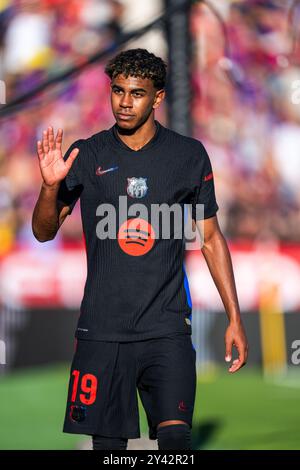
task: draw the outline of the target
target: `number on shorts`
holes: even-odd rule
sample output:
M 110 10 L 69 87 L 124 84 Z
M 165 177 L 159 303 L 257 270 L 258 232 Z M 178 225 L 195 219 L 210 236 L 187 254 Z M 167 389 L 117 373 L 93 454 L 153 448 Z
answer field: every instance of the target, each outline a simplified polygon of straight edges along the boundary
M 97 386 L 98 384 L 96 376 L 89 374 L 84 374 L 81 379 L 81 391 L 84 392 L 79 394 L 79 398 L 81 402 L 87 405 L 90 405 L 94 403 L 96 399 Z M 72 402 L 75 402 L 77 394 L 79 380 L 80 372 L 81 371 L 75 370 L 71 373 L 74 376 L 74 380 L 71 399 Z

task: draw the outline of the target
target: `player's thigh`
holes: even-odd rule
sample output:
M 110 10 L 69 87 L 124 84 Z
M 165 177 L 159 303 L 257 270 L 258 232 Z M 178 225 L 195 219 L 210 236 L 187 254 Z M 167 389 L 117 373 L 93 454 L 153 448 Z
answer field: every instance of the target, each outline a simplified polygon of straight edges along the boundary
M 186 422 L 191 426 L 194 407 L 196 388 L 196 353 L 192 344 L 191 335 L 182 334 L 158 339 L 152 342 L 147 345 L 148 361 L 147 366 L 141 374 L 138 385 L 139 394 L 151 426 L 157 426 L 159 423 L 170 420 L 178 420 Z

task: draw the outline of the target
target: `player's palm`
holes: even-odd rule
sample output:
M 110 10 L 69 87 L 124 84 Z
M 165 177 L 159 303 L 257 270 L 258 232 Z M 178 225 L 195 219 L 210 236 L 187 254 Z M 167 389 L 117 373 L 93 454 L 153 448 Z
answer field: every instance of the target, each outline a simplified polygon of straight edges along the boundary
M 42 142 L 38 141 L 37 144 L 37 151 L 39 159 L 41 173 L 45 184 L 52 186 L 58 183 L 65 178 L 79 152 L 79 149 L 73 149 L 66 161 L 64 161 L 61 148 L 62 144 L 62 138 L 63 130 L 59 129 L 55 140 L 54 138 L 53 127 L 49 127 L 47 131 L 43 131 L 43 138 Z

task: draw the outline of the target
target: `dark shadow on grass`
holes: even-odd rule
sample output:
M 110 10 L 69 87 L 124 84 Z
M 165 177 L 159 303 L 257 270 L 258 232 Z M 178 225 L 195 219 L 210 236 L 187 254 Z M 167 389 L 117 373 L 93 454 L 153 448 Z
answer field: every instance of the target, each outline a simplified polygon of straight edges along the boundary
M 199 424 L 193 425 L 192 432 L 192 449 L 196 450 L 204 448 L 209 441 L 213 439 L 214 435 L 221 426 L 221 422 L 217 420 L 213 421 L 209 421 L 203 422 Z

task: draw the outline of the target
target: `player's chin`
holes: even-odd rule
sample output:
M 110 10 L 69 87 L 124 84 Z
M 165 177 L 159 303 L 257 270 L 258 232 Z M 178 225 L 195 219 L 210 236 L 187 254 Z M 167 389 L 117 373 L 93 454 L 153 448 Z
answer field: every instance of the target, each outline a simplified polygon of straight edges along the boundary
M 119 128 L 124 129 L 132 129 L 136 127 L 135 124 L 127 122 L 125 122 L 121 120 L 116 120 L 117 123 Z

